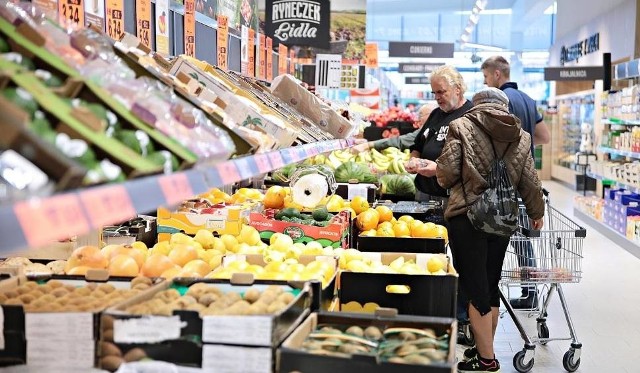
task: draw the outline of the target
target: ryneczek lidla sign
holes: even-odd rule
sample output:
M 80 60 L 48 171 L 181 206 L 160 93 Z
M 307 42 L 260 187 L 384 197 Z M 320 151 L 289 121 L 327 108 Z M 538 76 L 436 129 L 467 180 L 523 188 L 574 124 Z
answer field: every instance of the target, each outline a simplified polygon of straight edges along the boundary
M 282 43 L 286 45 L 309 46 L 325 49 L 329 48 L 330 37 L 329 33 L 330 25 L 330 0 L 266 0 L 265 29 L 266 35 L 271 36 L 275 45 Z

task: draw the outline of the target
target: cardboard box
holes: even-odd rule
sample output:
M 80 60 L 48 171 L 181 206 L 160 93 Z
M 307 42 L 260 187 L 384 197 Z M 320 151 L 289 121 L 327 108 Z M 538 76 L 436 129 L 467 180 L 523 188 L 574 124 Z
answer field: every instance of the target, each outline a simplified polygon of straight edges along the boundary
M 378 189 L 378 186 L 374 184 L 362 183 L 337 183 L 337 188 L 335 194 L 340 196 L 346 200 L 350 200 L 357 196 L 361 196 L 367 199 L 368 203 L 373 203 L 376 198 L 376 193 Z
M 283 343 L 277 354 L 277 372 L 284 373 L 296 372 L 313 373 L 324 373 L 328 372 L 343 373 L 353 372 L 384 373 L 454 373 L 456 365 L 455 351 L 457 332 L 457 321 L 453 318 L 416 317 L 402 316 L 382 316 L 342 313 L 312 313 Z M 349 358 L 313 354 L 302 350 L 302 344 L 310 333 L 320 325 L 333 325 L 339 328 L 346 328 L 353 325 L 357 325 L 363 328 L 370 326 L 376 326 L 382 330 L 390 328 L 403 327 L 421 329 L 429 328 L 434 330 L 437 335 L 447 334 L 450 336 L 446 362 L 427 365 L 399 364 L 381 361 L 374 356 L 364 355 L 354 355 Z
M 446 275 L 417 275 L 395 274 L 367 273 L 341 271 L 339 275 L 339 288 L 338 295 L 342 310 L 346 311 L 371 312 L 380 307 L 387 308 L 396 308 L 400 314 L 443 317 L 456 317 L 456 307 L 458 275 L 449 261 Z M 376 254 L 384 264 L 389 264 L 399 256 L 403 256 L 407 260 L 413 260 L 419 264 L 427 261 L 431 254 L 387 253 Z M 404 294 L 389 292 L 389 285 L 407 286 L 410 292 Z M 375 253 L 367 253 L 368 258 Z
M 330 246 L 348 248 L 349 221 L 348 212 L 342 212 L 334 217 L 326 227 L 319 227 L 282 221 L 267 217 L 265 214 L 261 213 L 252 212 L 250 216 L 250 225 L 257 229 L 262 239 L 268 241 L 273 233 L 283 233 L 288 235 L 296 242 L 306 243 L 312 241 L 317 241 L 321 243 L 323 247 Z M 268 210 L 264 213 L 269 214 Z
M 209 230 L 219 235 L 226 234 L 239 235 L 243 224 L 247 223 L 249 219 L 251 208 L 242 206 L 224 206 L 226 207 L 212 208 L 210 213 L 187 212 L 173 212 L 160 206 L 157 211 L 157 229 L 159 241 L 165 241 L 170 239 L 171 234 L 181 232 L 190 235 L 195 235 L 199 229 L 204 229 Z
M 336 138 L 346 138 L 352 135 L 355 125 L 343 117 L 317 97 L 301 85 L 290 75 L 280 75 L 274 79 L 271 85 L 271 90 L 274 95 L 286 102 L 302 114 L 310 118 L 314 124 L 332 135 Z

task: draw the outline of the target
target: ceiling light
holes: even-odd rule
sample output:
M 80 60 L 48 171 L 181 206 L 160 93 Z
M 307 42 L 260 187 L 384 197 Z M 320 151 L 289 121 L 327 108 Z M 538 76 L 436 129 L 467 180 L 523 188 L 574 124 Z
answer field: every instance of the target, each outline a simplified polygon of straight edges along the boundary
M 461 48 L 465 48 L 464 47 L 468 48 L 477 49 L 481 49 L 489 51 L 493 51 L 500 52 L 505 50 L 504 48 L 495 46 L 481 44 L 473 43 L 468 43 L 466 42 L 461 45 Z

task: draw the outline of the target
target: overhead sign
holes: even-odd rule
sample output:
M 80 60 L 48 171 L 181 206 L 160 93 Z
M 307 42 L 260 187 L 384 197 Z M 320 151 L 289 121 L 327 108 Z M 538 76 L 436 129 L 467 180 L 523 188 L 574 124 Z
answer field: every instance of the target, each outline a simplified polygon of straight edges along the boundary
M 430 84 L 430 79 L 427 77 L 405 77 L 405 84 Z
M 438 43 L 436 42 L 432 43 L 410 42 L 389 42 L 389 57 L 411 57 L 434 58 L 453 58 L 454 48 L 454 43 Z
M 569 46 L 562 46 L 560 54 L 560 64 L 563 65 L 568 62 L 574 61 L 578 62 L 579 59 L 585 55 L 599 51 L 599 33 L 595 33 L 595 34 L 583 40 L 581 40 L 574 44 Z
M 409 63 L 400 63 L 398 71 L 400 73 L 431 73 L 436 67 L 444 65 L 443 63 L 439 64 L 431 64 Z
M 283 43 L 287 45 L 306 46 L 316 47 L 322 49 L 329 49 L 330 35 L 330 0 L 266 0 L 265 31 L 267 36 L 272 37 L 275 44 Z
M 586 66 L 584 67 L 550 67 L 544 68 L 544 79 L 547 81 L 564 81 L 597 80 L 602 80 L 604 77 L 604 70 L 603 66 Z

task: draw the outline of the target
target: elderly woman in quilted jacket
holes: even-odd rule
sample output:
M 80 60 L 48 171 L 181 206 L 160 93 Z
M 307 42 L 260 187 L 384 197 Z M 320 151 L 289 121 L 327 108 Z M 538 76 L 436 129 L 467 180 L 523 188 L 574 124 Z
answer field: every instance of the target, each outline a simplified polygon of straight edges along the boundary
M 467 216 L 468 206 L 472 205 L 489 185 L 485 179 L 488 174 L 494 157 L 494 150 L 505 161 L 511 183 L 520 195 L 535 229 L 540 229 L 543 223 L 544 207 L 541 184 L 538 178 L 530 152 L 530 135 L 521 129 L 519 118 L 509 113 L 507 95 L 495 88 L 485 88 L 473 96 L 473 107 L 462 117 L 450 123 L 447 139 L 441 155 L 437 160 L 436 174 L 439 185 L 450 190 L 449 203 L 445 212 L 445 218 L 449 223 L 449 235 L 454 264 L 458 271 L 461 288 L 469 298 L 469 317 L 477 345 L 464 352 L 464 360 L 458 363 L 458 372 L 499 372 L 499 364 L 494 355 L 493 343 L 498 320 L 499 298 L 498 284 L 509 238 L 482 232 L 474 228 Z

